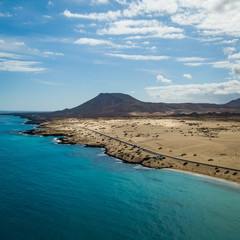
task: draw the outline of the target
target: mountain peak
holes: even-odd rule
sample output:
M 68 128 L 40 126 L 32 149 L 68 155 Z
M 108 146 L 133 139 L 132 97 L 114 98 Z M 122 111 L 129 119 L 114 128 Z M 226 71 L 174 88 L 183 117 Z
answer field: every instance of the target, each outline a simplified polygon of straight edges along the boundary
M 133 105 L 137 105 L 142 102 L 126 94 L 118 93 L 101 93 L 92 99 L 74 108 L 68 110 L 69 113 L 72 112 L 72 116 L 79 115 L 79 114 L 84 117 L 96 117 L 94 116 L 102 117 L 107 116 L 105 117 L 118 116 L 127 116 L 128 114 L 128 110 L 127 112 L 128 107 Z
M 120 99 L 124 101 L 138 101 L 138 100 L 129 95 L 121 93 L 101 93 L 96 97 L 99 98 L 115 98 Z

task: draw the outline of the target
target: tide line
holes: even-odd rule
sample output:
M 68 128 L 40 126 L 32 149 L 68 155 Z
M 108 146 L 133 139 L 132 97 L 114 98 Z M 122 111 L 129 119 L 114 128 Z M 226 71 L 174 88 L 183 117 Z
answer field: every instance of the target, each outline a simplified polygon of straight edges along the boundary
M 189 172 L 191 171 L 185 171 L 176 169 L 172 169 L 166 168 L 164 170 L 170 171 L 179 172 L 190 175 L 197 176 L 202 178 L 214 180 L 219 182 L 226 183 L 230 185 L 237 186 L 235 187 L 240 187 L 240 184 L 235 182 L 230 181 L 223 179 L 219 178 L 206 175 L 197 173 Z

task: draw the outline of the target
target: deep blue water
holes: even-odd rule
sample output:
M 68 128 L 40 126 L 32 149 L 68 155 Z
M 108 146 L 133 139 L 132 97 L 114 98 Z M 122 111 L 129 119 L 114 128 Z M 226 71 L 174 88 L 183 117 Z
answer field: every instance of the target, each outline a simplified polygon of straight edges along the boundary
M 172 171 L 147 169 L 137 165 L 126 164 L 114 158 L 104 155 L 102 149 L 86 148 L 79 146 L 57 145 L 52 137 L 25 136 L 18 134 L 19 130 L 30 129 L 34 126 L 23 125 L 24 120 L 14 116 L 0 116 L 0 240 L 36 240 L 41 239 L 68 240 L 163 240 L 167 239 L 192 240 L 208 240 L 212 239 L 225 240 L 240 239 L 240 187 L 210 179 Z

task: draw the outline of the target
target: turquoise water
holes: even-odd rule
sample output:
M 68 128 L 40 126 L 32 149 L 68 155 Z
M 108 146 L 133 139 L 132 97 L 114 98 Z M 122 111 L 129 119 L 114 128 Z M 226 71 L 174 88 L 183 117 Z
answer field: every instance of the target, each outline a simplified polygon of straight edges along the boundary
M 0 116 L 0 240 L 52 239 L 61 240 L 103 240 L 156 240 L 174 239 L 185 240 L 212 239 L 223 240 L 240 239 L 240 187 L 226 183 L 182 173 L 165 170 L 155 170 L 144 168 L 138 165 L 126 164 L 117 159 L 104 155 L 102 149 L 92 148 L 85 148 L 81 146 L 57 145 L 53 137 L 24 136 L 16 133 L 20 130 L 30 129 L 34 126 L 23 125 L 24 120 L 14 116 Z

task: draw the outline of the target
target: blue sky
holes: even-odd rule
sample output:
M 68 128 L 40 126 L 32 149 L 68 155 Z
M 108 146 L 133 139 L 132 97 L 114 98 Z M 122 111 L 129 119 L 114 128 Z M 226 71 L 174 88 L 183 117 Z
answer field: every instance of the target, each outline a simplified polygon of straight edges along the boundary
M 94 97 L 101 92 L 119 92 L 129 94 L 143 101 L 162 102 L 201 102 L 224 103 L 230 100 L 240 97 L 240 0 L 137 0 L 133 1 L 123 0 L 58 0 L 54 1 L 10 0 L 0 0 L 0 110 L 57 110 L 76 106 Z

